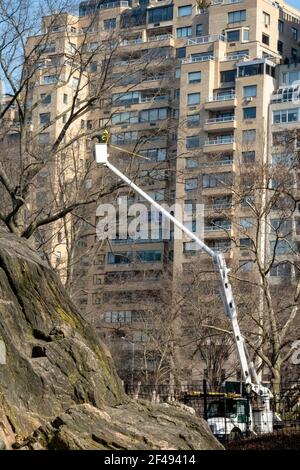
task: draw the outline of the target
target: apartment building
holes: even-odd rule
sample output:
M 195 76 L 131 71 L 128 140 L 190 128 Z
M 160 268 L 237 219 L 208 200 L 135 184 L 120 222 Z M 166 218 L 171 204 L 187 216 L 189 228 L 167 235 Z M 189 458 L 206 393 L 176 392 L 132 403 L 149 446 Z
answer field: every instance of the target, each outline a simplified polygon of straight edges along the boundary
M 300 12 L 282 1 L 256 0 L 212 0 L 208 7 L 205 2 L 190 0 L 149 0 L 107 1 L 87 1 L 80 4 L 78 16 L 67 15 L 62 23 L 53 24 L 49 18 L 43 19 L 43 29 L 49 32 L 44 57 L 53 62 L 57 56 L 70 54 L 85 41 L 85 53 L 96 51 L 88 71 L 92 83 L 96 83 L 109 53 L 113 48 L 113 59 L 109 70 L 111 83 L 100 103 L 73 126 L 74 135 L 84 128 L 94 135 L 106 128 L 110 131 L 111 157 L 159 202 L 187 206 L 204 205 L 204 234 L 206 243 L 215 250 L 224 252 L 231 266 L 247 275 L 255 268 L 249 251 L 251 223 L 244 185 L 249 175 L 249 169 L 272 162 L 270 135 L 274 133 L 279 118 L 282 123 L 285 110 L 298 107 L 274 98 L 298 73 L 297 63 L 300 57 Z M 113 240 L 99 241 L 94 231 L 99 219 L 94 205 L 81 214 L 82 228 L 75 245 L 72 269 L 72 291 L 74 299 L 85 317 L 94 324 L 111 348 L 121 375 L 125 380 L 150 380 L 161 358 L 153 346 L 147 347 L 148 320 L 163 301 L 171 282 L 188 282 L 190 267 L 205 266 L 202 255 L 196 253 L 194 244 L 184 240 L 143 239 L 135 240 L 119 238 L 118 232 Z M 36 96 L 44 99 L 34 111 L 32 125 L 38 127 L 62 110 L 76 89 L 76 83 L 68 81 L 54 93 L 47 90 L 47 82 L 53 80 L 49 62 L 44 62 L 40 79 L 34 89 Z M 113 203 L 118 210 L 121 202 L 126 200 L 128 205 L 142 201 L 126 188 L 120 188 L 103 201 Z M 64 263 L 66 241 L 56 226 L 50 245 L 58 259 L 57 268 Z M 205 365 L 198 356 L 197 368 L 183 366 L 183 381 L 198 381 L 203 378 Z M 84 163 L 92 158 L 92 143 L 82 136 L 82 143 L 77 150 L 76 158 Z M 109 175 L 97 170 L 84 183 L 92 188 Z M 268 256 L 267 230 L 260 230 L 261 257 Z M 64 123 L 62 118 L 50 128 L 56 136 Z M 281 278 L 284 267 L 270 273 L 275 278 Z M 41 139 L 51 140 L 55 136 L 40 131 Z M 300 127 L 300 113 L 293 121 L 293 127 Z M 131 158 L 129 152 L 140 156 Z

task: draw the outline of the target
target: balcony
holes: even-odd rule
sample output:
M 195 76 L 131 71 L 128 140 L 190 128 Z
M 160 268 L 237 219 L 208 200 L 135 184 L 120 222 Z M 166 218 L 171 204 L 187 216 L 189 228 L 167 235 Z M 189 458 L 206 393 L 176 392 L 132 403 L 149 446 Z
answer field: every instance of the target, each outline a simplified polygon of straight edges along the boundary
M 204 130 L 208 132 L 217 131 L 224 131 L 234 129 L 236 129 L 236 120 L 235 115 L 229 115 L 231 116 L 226 116 L 207 119 L 205 122 L 204 126 Z
M 122 46 L 133 46 L 148 43 L 154 43 L 159 42 L 166 41 L 169 43 L 168 44 L 174 39 L 172 34 L 160 34 L 162 35 L 148 36 L 150 37 L 143 39 L 145 38 L 140 37 L 132 39 L 125 39 L 119 44 Z
M 224 234 L 225 233 L 230 233 L 232 229 L 232 227 L 231 223 L 225 224 L 220 224 L 220 225 L 216 222 L 215 224 L 204 226 L 205 237 L 208 237 L 207 233 L 212 234 L 217 234 L 217 236 L 220 236 L 220 232 Z
M 218 152 L 222 151 L 222 152 L 226 151 L 231 152 L 235 150 L 236 149 L 235 138 L 233 135 L 231 136 L 220 136 L 212 138 L 206 140 L 204 144 L 206 153 L 207 152 Z
M 211 5 L 226 5 L 239 3 L 243 3 L 244 0 L 211 0 Z
M 250 58 L 248 54 L 244 53 L 239 53 L 241 54 L 232 54 L 224 57 L 220 59 L 221 62 L 232 61 L 250 60 Z
M 191 38 L 187 39 L 187 45 L 190 46 L 202 44 L 206 44 L 211 43 L 218 41 L 226 41 L 226 37 L 223 35 L 219 35 L 214 35 L 200 36 L 195 38 Z
M 226 210 L 233 209 L 233 207 L 232 202 L 226 202 L 222 203 L 219 203 L 205 204 L 204 208 L 205 212 L 221 212 Z
M 214 171 L 216 167 L 218 168 L 223 167 L 230 166 L 234 164 L 233 157 L 231 159 L 217 160 L 214 159 L 210 161 L 206 162 L 205 161 L 202 165 L 203 169 L 205 166 L 205 168 L 209 167 L 214 169 Z
M 217 94 L 210 96 L 207 100 L 205 104 L 205 109 L 213 111 L 230 109 L 236 107 L 237 105 L 237 97 L 235 93 L 231 92 L 232 93 Z
M 211 54 L 207 54 L 207 55 L 195 57 L 190 57 L 183 59 L 182 60 L 182 65 L 188 64 L 201 62 L 208 61 L 212 61 L 214 60 L 214 56 Z

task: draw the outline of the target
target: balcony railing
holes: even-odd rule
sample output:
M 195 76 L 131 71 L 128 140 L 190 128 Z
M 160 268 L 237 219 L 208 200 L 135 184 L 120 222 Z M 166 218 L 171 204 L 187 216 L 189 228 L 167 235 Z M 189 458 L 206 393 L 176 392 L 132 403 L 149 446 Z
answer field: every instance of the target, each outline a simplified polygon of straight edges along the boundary
M 230 4 L 243 3 L 244 0 L 211 0 L 211 5 L 220 5 L 222 4 L 226 5 Z
M 214 139 L 210 139 L 206 141 L 205 142 L 205 146 L 219 145 L 230 144 L 235 143 L 235 139 L 234 136 L 230 136 L 226 137 L 219 137 Z
M 121 7 L 129 7 L 129 2 L 126 0 L 118 0 L 120 1 L 111 2 L 104 4 L 100 4 L 98 8 L 101 9 L 111 9 Z
M 209 55 L 195 57 L 191 57 L 182 59 L 182 64 L 186 64 L 200 62 L 212 60 L 214 60 L 214 56 L 210 54 L 207 54 Z
M 224 35 L 218 34 L 220 35 L 213 35 L 201 36 L 194 38 L 189 38 L 187 41 L 187 45 L 194 45 L 205 44 L 214 42 L 219 41 L 226 41 L 226 37 Z
M 168 95 L 158 95 L 156 96 L 151 96 L 141 97 L 139 101 L 139 103 L 147 103 L 163 101 L 170 99 Z
M 125 39 L 119 44 L 122 46 L 132 45 L 139 44 L 143 43 L 143 39 L 141 38 L 134 38 L 136 39 L 131 39 L 129 40 Z
M 231 100 L 236 99 L 236 97 L 237 97 L 235 93 L 229 93 L 227 94 L 215 95 L 208 98 L 207 102 L 215 102 Z
M 206 204 L 204 208 L 206 210 L 220 210 L 229 209 L 233 208 L 232 203 L 222 203 L 218 204 Z
M 215 225 L 205 226 L 204 229 L 205 232 L 220 231 L 224 230 L 225 231 L 230 231 L 231 229 L 231 224 L 227 224 L 225 225 Z
M 227 122 L 231 122 L 235 121 L 235 116 L 233 115 L 229 115 L 231 116 L 226 116 L 214 118 L 208 119 L 204 122 L 207 124 L 213 124 Z
M 245 53 L 246 54 L 232 54 L 224 57 L 219 60 L 222 61 L 229 61 L 236 60 L 234 61 L 245 60 L 250 60 L 250 59 L 249 55 Z
M 225 166 L 232 165 L 233 163 L 233 159 L 227 160 L 220 160 L 208 162 L 203 163 L 203 167 L 214 167 Z
M 151 36 L 147 38 L 147 42 L 157 41 L 161 41 L 171 39 L 173 39 L 173 35 L 171 34 L 163 34 L 161 35 Z

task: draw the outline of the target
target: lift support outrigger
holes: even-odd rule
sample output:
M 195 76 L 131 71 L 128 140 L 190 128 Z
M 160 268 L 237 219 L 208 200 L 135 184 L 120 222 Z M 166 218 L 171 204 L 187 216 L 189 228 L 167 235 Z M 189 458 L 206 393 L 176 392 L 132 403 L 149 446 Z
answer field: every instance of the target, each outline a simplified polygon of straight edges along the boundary
M 102 138 L 102 143 L 95 144 L 95 158 L 97 163 L 103 165 L 109 169 L 122 180 L 131 188 L 139 194 L 183 232 L 192 240 L 198 244 L 201 250 L 205 252 L 213 261 L 215 268 L 219 275 L 221 295 L 226 316 L 230 319 L 237 349 L 238 356 L 241 368 L 244 387 L 248 397 L 253 397 L 250 400 L 248 431 L 252 432 L 256 431 L 260 433 L 268 433 L 273 431 L 273 420 L 274 416 L 271 410 L 271 405 L 272 393 L 268 388 L 261 384 L 253 363 L 247 351 L 246 345 L 238 323 L 236 306 L 234 300 L 231 285 L 228 276 L 229 270 L 222 254 L 214 252 L 199 238 L 145 192 L 108 161 L 108 142 Z

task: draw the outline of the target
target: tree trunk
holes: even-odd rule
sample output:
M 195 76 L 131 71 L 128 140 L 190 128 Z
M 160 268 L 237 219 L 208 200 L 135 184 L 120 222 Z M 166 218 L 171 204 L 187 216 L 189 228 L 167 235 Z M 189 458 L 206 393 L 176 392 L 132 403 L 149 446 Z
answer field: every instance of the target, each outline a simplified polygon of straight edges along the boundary
M 274 398 L 274 408 L 276 412 L 279 412 L 280 406 L 280 402 L 281 382 L 281 378 L 280 365 L 276 365 L 272 370 L 272 375 L 271 382 L 272 390 Z

